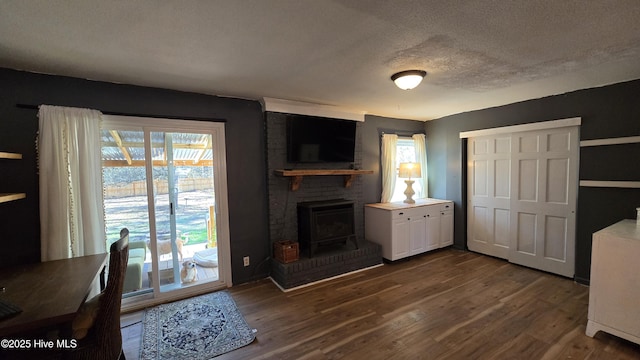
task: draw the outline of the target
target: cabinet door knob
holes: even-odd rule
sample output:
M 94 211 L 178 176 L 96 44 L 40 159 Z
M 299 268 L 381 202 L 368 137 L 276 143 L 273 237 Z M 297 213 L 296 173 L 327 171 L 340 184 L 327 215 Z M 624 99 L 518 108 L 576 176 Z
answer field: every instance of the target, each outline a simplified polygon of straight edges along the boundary
M 401 212 L 400 211 L 399 215 L 403 215 L 405 213 Z

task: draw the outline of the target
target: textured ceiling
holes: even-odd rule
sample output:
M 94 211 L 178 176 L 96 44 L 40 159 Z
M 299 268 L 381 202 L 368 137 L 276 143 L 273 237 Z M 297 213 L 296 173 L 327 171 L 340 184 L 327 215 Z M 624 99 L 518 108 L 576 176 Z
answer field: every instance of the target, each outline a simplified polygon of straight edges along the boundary
M 480 0 L 443 1 L 321 0 L 250 0 L 188 1 L 158 0 L 117 1 L 91 0 L 0 0 L 0 66 L 30 71 L 252 99 L 267 97 L 335 106 L 342 110 L 408 119 L 429 120 L 452 114 L 640 78 L 640 0 L 595 1 L 547 0 L 498 1 Z M 394 72 L 408 69 L 423 69 L 429 73 L 419 88 L 407 92 L 396 88 L 389 78 Z

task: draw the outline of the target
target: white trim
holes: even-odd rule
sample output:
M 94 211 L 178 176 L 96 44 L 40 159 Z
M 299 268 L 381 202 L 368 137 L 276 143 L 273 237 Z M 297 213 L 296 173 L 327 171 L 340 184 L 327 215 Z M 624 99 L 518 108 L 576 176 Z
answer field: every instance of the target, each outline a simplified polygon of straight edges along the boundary
M 219 263 L 220 277 L 217 282 L 207 283 L 200 285 L 193 285 L 194 291 L 199 291 L 194 288 L 210 288 L 211 284 L 220 285 L 227 287 L 232 286 L 232 276 L 229 221 L 228 200 L 225 130 L 225 124 L 221 122 L 172 119 L 114 115 L 102 115 L 101 129 L 108 129 L 144 131 L 183 132 L 208 133 L 212 135 L 213 150 L 215 155 L 213 161 L 216 216 L 219 255 Z M 156 298 L 164 299 L 158 289 L 154 289 Z M 153 285 L 160 284 L 156 280 Z
M 350 111 L 333 106 L 316 104 L 265 97 L 260 100 L 262 105 L 263 111 L 297 114 L 342 119 L 358 121 L 364 121 L 365 112 L 358 112 Z
M 579 185 L 582 187 L 595 187 L 616 188 L 640 188 L 640 181 L 607 181 L 585 180 L 580 180 Z
M 634 143 L 640 143 L 640 136 L 632 136 L 630 137 L 604 138 L 603 139 L 585 140 L 580 142 L 580 146 L 583 147 L 597 146 L 608 145 L 629 144 Z
M 549 121 L 529 123 L 525 124 L 493 128 L 469 131 L 459 133 L 459 138 L 465 138 L 485 136 L 520 132 L 540 130 L 573 126 L 581 126 L 581 117 L 575 117 L 573 118 L 569 118 Z

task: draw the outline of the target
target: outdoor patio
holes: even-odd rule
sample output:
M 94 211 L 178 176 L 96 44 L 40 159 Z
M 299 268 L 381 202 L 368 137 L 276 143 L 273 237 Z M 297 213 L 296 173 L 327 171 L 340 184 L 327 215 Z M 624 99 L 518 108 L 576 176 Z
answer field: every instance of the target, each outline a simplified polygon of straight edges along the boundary
M 194 255 L 198 252 L 215 246 L 215 222 L 211 220 L 213 195 L 212 191 L 200 190 L 178 191 L 175 210 L 177 237 L 183 244 L 182 249 L 183 260 L 178 262 L 180 267 L 184 261 L 193 260 Z M 108 239 L 116 239 L 120 229 L 127 227 L 130 231 L 130 243 L 144 243 L 146 248 L 142 278 L 142 290 L 150 288 L 150 280 L 152 256 L 149 243 L 150 239 L 149 218 L 146 195 L 105 197 L 105 210 Z M 157 195 L 155 200 L 156 224 L 158 241 L 170 241 L 169 212 L 169 198 L 166 193 Z M 162 285 L 173 282 L 173 272 L 169 270 L 174 265 L 170 252 L 161 254 L 158 258 Z M 194 283 L 182 285 L 187 286 L 199 284 L 203 282 L 219 280 L 218 267 L 208 267 L 197 265 L 198 280 Z M 139 184 L 136 191 L 146 193 L 146 189 Z M 127 188 L 133 185 L 127 184 Z
M 184 284 L 181 286 L 189 286 L 199 284 L 203 282 L 219 280 L 218 267 L 201 266 L 196 263 L 197 273 L 197 281 L 189 284 Z M 170 255 L 160 255 L 159 266 L 161 281 L 161 285 L 167 284 L 173 282 L 172 260 Z M 196 244 L 194 245 L 186 245 L 183 249 L 183 262 L 186 261 L 192 260 L 195 253 L 206 249 L 206 244 Z M 151 255 L 148 251 L 143 272 L 143 288 L 150 288 L 151 284 Z

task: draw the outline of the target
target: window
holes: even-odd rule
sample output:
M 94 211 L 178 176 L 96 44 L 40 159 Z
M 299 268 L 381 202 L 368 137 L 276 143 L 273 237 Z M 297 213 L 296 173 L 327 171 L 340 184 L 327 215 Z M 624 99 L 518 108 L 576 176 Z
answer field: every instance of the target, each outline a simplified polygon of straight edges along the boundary
M 397 176 L 400 162 L 414 162 L 419 163 L 421 168 L 420 177 L 415 179 L 413 186 L 415 193 L 415 198 L 424 198 L 428 197 L 426 138 L 425 134 L 415 134 L 410 137 L 400 137 L 395 134 L 383 134 L 381 142 L 381 165 L 382 185 L 381 202 L 393 202 L 405 200 L 404 192 L 406 188 L 405 179 L 401 179 Z
M 396 146 L 396 165 L 395 163 L 396 175 L 395 188 L 391 200 L 391 202 L 401 201 L 405 199 L 404 190 L 405 192 L 407 186 L 404 178 L 399 178 L 397 170 L 401 162 L 416 162 L 416 151 L 414 141 L 412 138 L 406 137 L 399 137 Z M 415 198 L 426 197 L 421 195 L 422 193 L 421 181 L 417 181 L 413 184 L 413 188 L 416 194 Z

